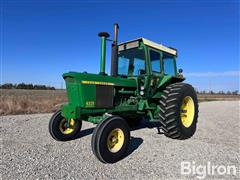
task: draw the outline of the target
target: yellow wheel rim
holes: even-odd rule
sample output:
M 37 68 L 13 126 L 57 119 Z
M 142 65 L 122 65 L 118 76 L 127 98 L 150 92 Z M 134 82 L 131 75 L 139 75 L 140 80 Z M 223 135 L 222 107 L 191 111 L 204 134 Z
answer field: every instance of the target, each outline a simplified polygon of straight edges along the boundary
M 67 127 L 68 121 L 67 119 L 62 119 L 59 125 L 59 127 L 60 131 L 64 134 L 70 134 L 74 131 L 75 127 L 75 122 L 72 118 L 70 121 L 70 125 L 71 126 Z
M 109 133 L 107 140 L 107 146 L 109 151 L 115 153 L 119 151 L 122 147 L 124 142 L 124 134 L 122 130 L 118 128 L 114 129 Z
M 195 108 L 193 99 L 189 96 L 186 96 L 183 100 L 181 107 L 181 121 L 183 125 L 187 128 L 190 127 L 193 121 L 195 112 Z

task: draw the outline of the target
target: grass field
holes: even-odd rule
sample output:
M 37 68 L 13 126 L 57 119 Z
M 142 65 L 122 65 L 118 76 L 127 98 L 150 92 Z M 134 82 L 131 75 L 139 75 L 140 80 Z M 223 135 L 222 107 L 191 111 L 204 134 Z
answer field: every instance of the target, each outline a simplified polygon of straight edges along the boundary
M 223 101 L 228 100 L 226 101 L 235 100 L 240 100 L 240 95 L 230 95 L 224 94 L 226 95 L 222 94 L 198 94 L 198 99 L 200 102 L 205 101 Z
M 53 112 L 60 108 L 61 104 L 67 102 L 66 91 L 62 90 L 30 90 L 12 89 L 8 90 L 2 89 L 0 91 L 0 115 L 21 114 L 45 113 Z M 199 101 L 203 101 L 224 100 L 240 100 L 240 95 L 218 95 L 214 94 L 214 95 L 199 94 L 198 97 Z
M 19 114 L 27 114 L 38 113 L 53 112 L 57 110 L 64 102 L 67 102 L 66 93 L 64 90 L 32 90 L 12 89 L 8 90 L 2 89 L 0 91 L 0 115 Z

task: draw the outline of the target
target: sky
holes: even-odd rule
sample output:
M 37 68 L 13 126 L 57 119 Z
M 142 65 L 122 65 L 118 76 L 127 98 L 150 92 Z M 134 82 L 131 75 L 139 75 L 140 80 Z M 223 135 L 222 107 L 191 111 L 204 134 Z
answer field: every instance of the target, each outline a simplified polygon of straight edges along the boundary
M 59 88 L 64 87 L 64 82 L 62 78 L 62 73 L 70 71 L 99 73 L 100 46 L 100 40 L 97 34 L 102 31 L 109 32 L 113 37 L 113 25 L 116 21 L 119 25 L 119 41 L 123 42 L 140 37 L 144 37 L 158 43 L 177 48 L 178 50 L 178 57 L 177 61 L 178 67 L 183 69 L 183 73 L 186 78 L 186 82 L 193 84 L 199 90 L 211 90 L 218 91 L 222 90 L 227 91 L 239 90 L 240 77 L 239 60 L 239 31 L 240 1 L 224 0 L 213 1 L 209 0 L 195 1 L 186 0 L 180 1 L 161 1 L 151 0 L 137 1 L 131 0 L 127 1 L 121 0 L 112 1 L 108 0 L 102 1 L 85 1 L 67 0 L 69 1 L 37 0 L 33 1 L 27 0 L 0 0 L 1 20 L 0 18 L 1 34 L 0 38 L 1 46 L 0 50 L 1 66 L 1 84 L 6 83 L 22 83 L 45 84 Z M 107 53 L 107 62 L 106 67 L 108 73 L 110 70 L 110 61 L 111 55 L 109 42 Z

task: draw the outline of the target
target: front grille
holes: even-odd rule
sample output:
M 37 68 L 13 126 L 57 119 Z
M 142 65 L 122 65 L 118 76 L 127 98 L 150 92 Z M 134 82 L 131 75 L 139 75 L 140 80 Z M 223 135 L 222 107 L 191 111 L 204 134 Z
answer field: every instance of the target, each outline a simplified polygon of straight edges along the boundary
M 113 86 L 100 85 L 96 85 L 96 107 L 99 108 L 109 108 L 113 107 L 113 100 L 114 90 Z

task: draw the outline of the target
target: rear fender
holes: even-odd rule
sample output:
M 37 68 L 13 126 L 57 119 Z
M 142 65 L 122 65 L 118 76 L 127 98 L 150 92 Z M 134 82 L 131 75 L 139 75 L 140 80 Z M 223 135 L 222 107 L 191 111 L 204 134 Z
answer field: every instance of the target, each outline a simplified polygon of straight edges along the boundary
M 153 96 L 152 98 L 160 98 L 163 93 L 163 91 L 167 85 L 178 82 L 181 82 L 185 80 L 185 78 L 182 78 L 169 75 L 165 75 L 164 77 L 160 79 L 158 84 L 157 86 L 157 90 L 154 92 L 156 92 Z

